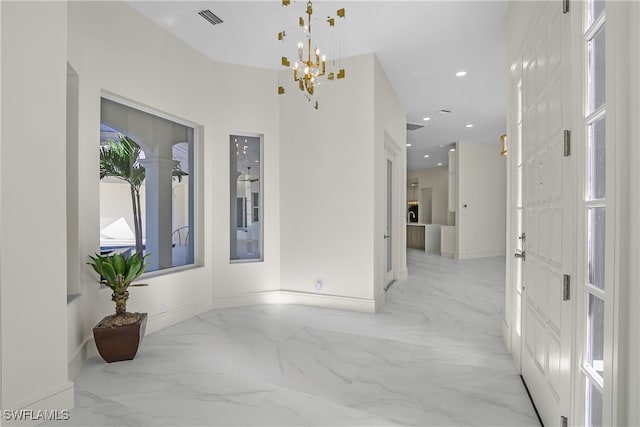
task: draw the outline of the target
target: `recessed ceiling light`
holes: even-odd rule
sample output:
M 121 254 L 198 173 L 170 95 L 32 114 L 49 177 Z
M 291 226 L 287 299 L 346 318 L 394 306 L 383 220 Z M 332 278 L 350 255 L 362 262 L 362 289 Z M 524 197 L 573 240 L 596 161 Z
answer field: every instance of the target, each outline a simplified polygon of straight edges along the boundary
M 466 128 L 472 128 L 473 126 L 473 124 L 468 124 L 467 123 Z
M 454 152 L 457 150 L 454 148 L 449 149 L 450 152 Z
M 429 121 L 430 119 L 430 117 L 425 117 L 424 116 L 423 121 Z
M 408 144 L 407 142 L 406 147 L 410 147 L 413 145 L 409 143 Z
M 441 166 L 444 164 L 441 163 L 437 163 L 437 166 Z
M 466 71 L 459 71 L 454 74 L 458 77 L 462 77 L 466 75 L 467 74 Z
M 431 156 L 427 154 L 423 156 L 425 157 L 423 158 L 428 158 Z

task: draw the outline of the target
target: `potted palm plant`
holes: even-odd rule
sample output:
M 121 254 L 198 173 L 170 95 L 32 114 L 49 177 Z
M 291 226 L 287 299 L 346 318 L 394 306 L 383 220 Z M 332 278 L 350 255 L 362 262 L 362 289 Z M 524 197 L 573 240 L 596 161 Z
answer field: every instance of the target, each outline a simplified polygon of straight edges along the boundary
M 145 179 L 145 169 L 140 160 L 142 150 L 136 142 L 127 136 L 120 134 L 117 141 L 110 139 L 100 145 L 100 179 L 112 177 L 129 184 L 132 204 L 135 238 L 135 252 L 130 255 L 119 254 L 90 256 L 91 262 L 87 263 L 101 276 L 101 283 L 112 289 L 112 300 L 116 305 L 116 313 L 101 320 L 93 330 L 96 345 L 101 356 L 108 362 L 133 359 L 144 334 L 148 313 L 130 313 L 126 311 L 126 302 L 129 296 L 128 286 L 142 286 L 132 284 L 145 270 L 148 264 L 144 263 L 150 254 L 144 255 L 144 245 L 142 237 L 142 213 L 140 199 L 140 191 Z M 179 180 L 187 174 L 176 164 L 171 174 Z
M 101 283 L 109 287 L 112 291 L 112 299 L 115 303 L 116 309 L 115 315 L 106 316 L 94 327 L 93 332 L 97 349 L 105 361 L 110 362 L 133 359 L 136 353 L 145 331 L 147 317 L 147 313 L 129 313 L 126 309 L 126 303 L 129 297 L 128 287 L 133 286 L 145 286 L 144 284 L 132 284 L 146 269 L 145 259 L 150 255 L 139 257 L 135 252 L 128 257 L 120 253 L 106 256 L 100 255 L 90 256 L 91 262 L 89 263 L 102 279 Z

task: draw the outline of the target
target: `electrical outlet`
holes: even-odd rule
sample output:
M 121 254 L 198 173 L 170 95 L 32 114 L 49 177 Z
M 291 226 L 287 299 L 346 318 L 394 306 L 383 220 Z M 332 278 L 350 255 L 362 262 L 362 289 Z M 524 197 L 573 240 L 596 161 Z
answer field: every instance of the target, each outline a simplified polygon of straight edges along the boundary
M 321 291 L 323 285 L 321 281 L 317 280 L 319 281 L 316 281 L 315 286 L 316 291 L 319 292 Z
M 169 310 L 167 302 L 164 301 L 160 303 L 160 313 L 163 313 L 168 311 Z

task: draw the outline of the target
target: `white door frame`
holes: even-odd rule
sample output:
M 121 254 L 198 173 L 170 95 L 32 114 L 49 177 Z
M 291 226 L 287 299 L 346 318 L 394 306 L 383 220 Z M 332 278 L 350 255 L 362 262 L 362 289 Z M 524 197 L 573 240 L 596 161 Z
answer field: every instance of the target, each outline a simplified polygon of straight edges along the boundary
M 406 150 L 402 147 L 385 131 L 384 134 L 384 149 L 385 153 L 384 158 L 385 184 L 386 182 L 386 165 L 387 160 L 391 160 L 393 167 L 392 183 L 393 187 L 392 192 L 392 233 L 393 237 L 392 252 L 392 271 L 393 275 L 389 281 L 405 279 L 407 277 L 406 256 L 406 214 L 407 209 L 406 202 Z M 386 243 L 383 243 L 383 248 L 384 260 L 380 263 L 383 271 L 384 283 L 386 289 L 388 282 L 386 271 Z M 386 201 L 385 203 L 385 228 L 386 226 Z M 386 200 L 386 184 L 385 186 L 385 202 Z
M 521 325 L 522 290 L 522 260 L 513 255 L 524 249 L 525 240 L 522 235 L 522 217 L 518 218 L 518 208 L 522 203 L 523 182 L 518 173 L 522 166 L 522 134 L 521 130 L 522 120 L 522 61 L 520 59 L 511 66 L 511 80 L 509 97 L 507 155 L 507 231 L 506 236 L 507 242 L 505 304 L 503 327 L 503 337 L 507 350 L 511 352 L 517 368 L 521 373 L 521 340 L 522 336 Z

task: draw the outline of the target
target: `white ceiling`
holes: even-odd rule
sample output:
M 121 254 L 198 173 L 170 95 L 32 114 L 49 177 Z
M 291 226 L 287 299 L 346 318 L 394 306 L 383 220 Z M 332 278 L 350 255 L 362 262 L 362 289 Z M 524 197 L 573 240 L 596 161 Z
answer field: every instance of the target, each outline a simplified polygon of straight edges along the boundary
M 346 7 L 343 55 L 348 56 L 374 52 L 407 113 L 407 121 L 427 126 L 415 131 L 408 131 L 408 167 L 409 171 L 438 166 L 439 162 L 446 166 L 448 148 L 456 141 L 497 143 L 506 126 L 506 16 L 508 1 L 382 1 L 353 0 L 340 2 L 316 0 L 313 9 L 332 12 L 341 7 Z M 280 0 L 237 1 L 128 1 L 129 5 L 209 57 L 220 61 L 274 69 L 278 67 L 281 51 L 276 34 L 292 24 L 285 20 Z M 213 27 L 196 13 L 208 8 L 225 22 Z M 304 11 L 304 1 L 292 2 L 299 11 Z M 456 77 L 455 73 L 461 70 L 468 72 L 465 77 Z M 452 110 L 450 115 L 437 114 L 440 109 Z

